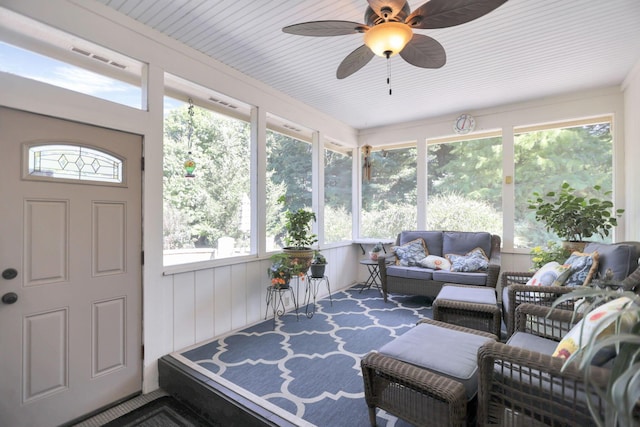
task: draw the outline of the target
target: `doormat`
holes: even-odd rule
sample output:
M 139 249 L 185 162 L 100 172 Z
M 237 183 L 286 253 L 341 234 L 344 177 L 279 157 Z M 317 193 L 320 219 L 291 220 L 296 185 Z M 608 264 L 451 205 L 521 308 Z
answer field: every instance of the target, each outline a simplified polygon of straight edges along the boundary
M 163 396 L 148 403 L 106 424 L 105 427 L 199 427 L 215 426 L 208 422 L 171 396 Z
M 298 425 L 328 427 L 369 426 L 368 410 L 364 398 L 364 387 L 359 360 L 370 351 L 378 348 L 412 328 L 423 317 L 432 317 L 430 300 L 421 296 L 391 295 L 386 303 L 377 289 L 352 288 L 333 294 L 332 299 L 319 300 L 313 318 L 288 312 L 274 321 L 270 319 L 229 335 L 171 354 L 180 362 L 249 399 L 260 406 L 288 419 L 296 416 Z M 378 409 L 377 426 L 403 427 L 408 424 Z

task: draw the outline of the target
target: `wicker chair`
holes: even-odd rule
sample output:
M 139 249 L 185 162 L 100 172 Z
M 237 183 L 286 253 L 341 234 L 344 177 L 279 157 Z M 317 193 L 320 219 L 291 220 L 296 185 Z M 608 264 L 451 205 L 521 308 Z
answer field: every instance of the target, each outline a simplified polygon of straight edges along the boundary
M 371 352 L 362 359 L 361 363 L 365 392 L 365 399 L 369 409 L 370 425 L 376 426 L 376 408 L 380 408 L 400 418 L 417 426 L 467 426 L 475 424 L 476 406 L 476 396 L 469 400 L 464 386 L 460 382 L 420 367 L 377 352 Z M 423 318 L 419 323 L 426 323 L 448 329 L 476 335 L 494 340 L 498 337 L 488 333 Z
M 479 379 L 478 404 L 478 425 L 523 426 L 587 426 L 596 425 L 588 408 L 587 395 L 591 398 L 595 408 L 602 412 L 604 403 L 593 389 L 585 386 L 583 372 L 578 369 L 575 362 L 563 367 L 564 363 L 563 359 L 498 342 L 491 342 L 481 347 L 478 353 Z M 516 330 L 556 341 L 571 329 L 573 312 L 530 304 L 520 304 L 517 310 Z M 605 386 L 609 373 L 608 369 L 592 366 L 590 379 L 600 386 Z
M 511 336 L 515 330 L 515 324 L 514 324 L 516 308 L 521 304 L 527 303 L 550 307 L 556 299 L 562 295 L 572 291 L 576 288 L 556 286 L 527 286 L 526 283 L 536 272 L 503 272 L 501 278 L 501 282 L 503 309 L 503 320 L 507 327 L 507 337 Z M 620 278 L 625 278 L 622 283 L 626 290 L 640 290 L 640 271 L 637 270 L 638 266 L 637 260 L 640 255 L 640 242 L 634 241 L 620 242 L 613 245 L 626 245 L 635 247 L 635 261 L 629 265 L 629 270 Z M 573 301 L 567 301 L 559 306 L 560 309 L 573 310 Z M 600 269 L 606 268 L 604 263 Z M 604 275 L 604 270 L 598 272 Z

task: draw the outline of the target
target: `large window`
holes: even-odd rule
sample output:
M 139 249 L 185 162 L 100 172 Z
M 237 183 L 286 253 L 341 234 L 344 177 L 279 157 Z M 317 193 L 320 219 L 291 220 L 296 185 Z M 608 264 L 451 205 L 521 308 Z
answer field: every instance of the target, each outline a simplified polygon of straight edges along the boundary
M 324 244 L 333 243 L 352 239 L 352 175 L 353 161 L 352 150 L 330 144 L 326 144 L 324 152 Z
M 171 265 L 246 255 L 251 252 L 251 211 L 250 124 L 244 120 L 212 110 L 212 99 L 192 101 L 197 104 L 190 108 L 189 95 L 180 98 L 165 96 L 164 157 L 164 204 L 163 208 L 164 232 L 164 265 Z M 191 174 L 185 167 L 186 160 L 195 161 L 195 168 Z
M 546 231 L 543 224 L 537 222 L 533 211 L 528 208 L 528 200 L 532 199 L 534 192 L 545 194 L 552 191 L 558 192 L 565 181 L 584 195 L 589 197 L 594 185 L 599 185 L 606 191 L 611 190 L 613 185 L 613 175 L 611 123 L 610 117 L 586 121 L 517 129 L 514 142 L 515 158 L 515 232 L 514 246 L 524 248 L 541 245 L 550 240 L 559 240 L 557 236 Z M 591 236 L 589 240 L 598 240 L 598 236 Z M 611 235 L 605 241 L 611 241 Z
M 312 147 L 310 141 L 304 141 L 293 136 L 283 130 L 267 129 L 267 186 L 266 197 L 267 207 L 266 230 L 266 251 L 273 251 L 284 246 L 282 239 L 284 235 L 283 211 L 288 210 L 294 211 L 301 208 L 312 208 Z M 281 198 L 285 199 L 283 203 L 278 203 Z
M 494 135 L 487 135 L 483 137 L 475 136 L 474 139 L 445 141 L 430 141 L 427 150 L 427 228 L 431 230 L 485 231 L 502 236 L 502 137 Z
M 367 156 L 362 185 L 362 207 L 360 236 L 370 238 L 394 238 L 401 230 L 415 229 L 417 225 L 417 148 L 413 145 L 409 147 L 394 148 L 372 151 Z

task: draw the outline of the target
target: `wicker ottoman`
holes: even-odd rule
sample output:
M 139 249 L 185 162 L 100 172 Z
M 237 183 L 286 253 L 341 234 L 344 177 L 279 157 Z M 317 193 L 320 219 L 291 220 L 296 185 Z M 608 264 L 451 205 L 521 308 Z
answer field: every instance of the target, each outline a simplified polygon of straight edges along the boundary
M 376 426 L 376 408 L 380 408 L 416 426 L 436 426 L 459 427 L 474 425 L 477 405 L 477 395 L 478 383 L 477 351 L 484 343 L 495 341 L 496 337 L 487 333 L 431 320 L 425 319 L 415 327 L 382 347 L 376 352 L 369 353 L 361 361 L 365 392 L 365 399 L 368 406 L 371 426 Z
M 462 286 L 451 284 L 445 284 L 434 301 L 433 306 L 433 316 L 435 320 L 488 332 L 500 338 L 501 324 L 501 311 L 497 304 L 495 289 L 490 287 L 478 286 Z

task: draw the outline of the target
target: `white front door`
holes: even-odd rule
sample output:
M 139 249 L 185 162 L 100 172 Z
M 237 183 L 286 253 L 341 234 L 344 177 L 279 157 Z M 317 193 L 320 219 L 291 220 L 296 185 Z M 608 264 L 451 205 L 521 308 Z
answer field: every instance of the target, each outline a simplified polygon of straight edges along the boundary
M 142 140 L 141 136 L 0 107 L 0 324 L 0 423 L 4 426 L 56 426 L 82 416 L 140 391 L 142 384 L 141 326 L 141 164 Z

